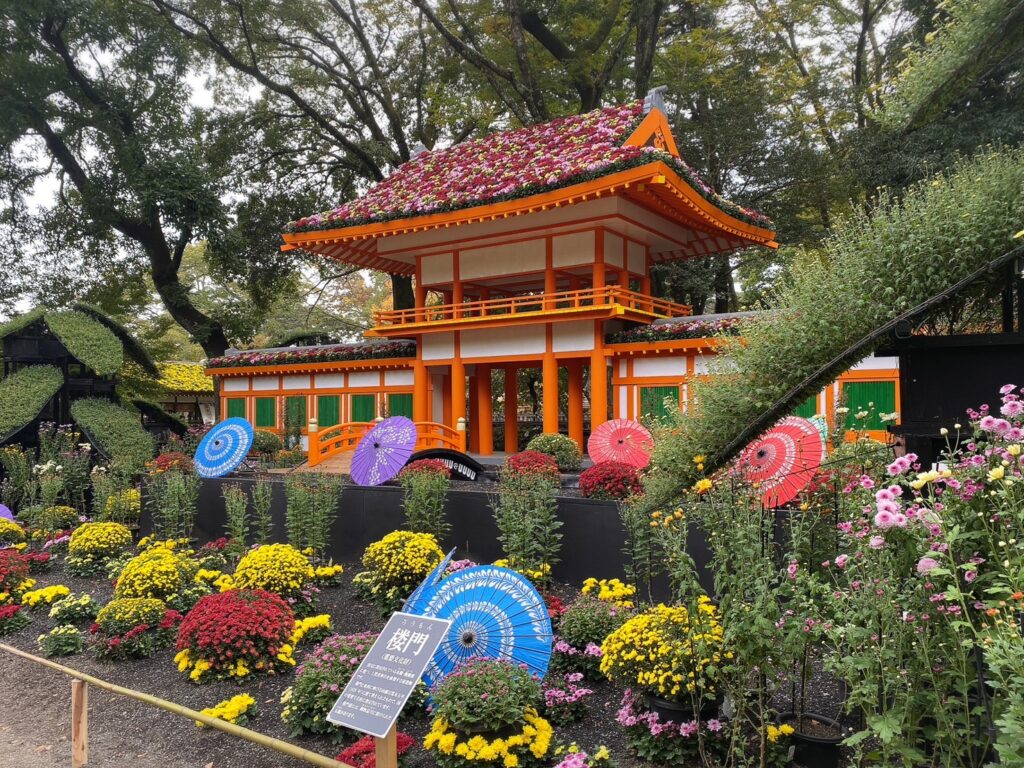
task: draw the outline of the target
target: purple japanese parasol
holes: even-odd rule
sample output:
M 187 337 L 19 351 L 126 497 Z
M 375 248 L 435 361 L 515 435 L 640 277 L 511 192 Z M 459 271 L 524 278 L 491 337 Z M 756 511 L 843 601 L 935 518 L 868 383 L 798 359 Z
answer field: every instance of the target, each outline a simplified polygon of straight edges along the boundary
M 14 521 L 14 516 L 11 511 L 6 505 L 0 504 L 0 517 L 10 519 L 8 520 Z
M 372 428 L 359 442 L 352 457 L 350 474 L 353 480 L 360 485 L 375 486 L 390 480 L 403 468 L 414 450 L 417 438 L 416 424 L 406 417 L 396 416 L 382 421 Z

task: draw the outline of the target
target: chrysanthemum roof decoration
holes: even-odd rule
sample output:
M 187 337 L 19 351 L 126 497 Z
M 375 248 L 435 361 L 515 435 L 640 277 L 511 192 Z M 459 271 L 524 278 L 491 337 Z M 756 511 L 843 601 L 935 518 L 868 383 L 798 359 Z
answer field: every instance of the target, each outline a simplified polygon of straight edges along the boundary
M 771 227 L 768 218 L 723 199 L 684 162 L 670 151 L 654 146 L 638 146 L 629 140 L 644 117 L 643 101 L 636 101 L 509 131 L 499 132 L 444 149 L 419 154 L 358 198 L 335 208 L 288 223 L 285 231 L 294 232 L 340 228 L 455 210 L 534 195 L 658 161 L 665 163 L 708 201 L 739 220 L 761 227 Z

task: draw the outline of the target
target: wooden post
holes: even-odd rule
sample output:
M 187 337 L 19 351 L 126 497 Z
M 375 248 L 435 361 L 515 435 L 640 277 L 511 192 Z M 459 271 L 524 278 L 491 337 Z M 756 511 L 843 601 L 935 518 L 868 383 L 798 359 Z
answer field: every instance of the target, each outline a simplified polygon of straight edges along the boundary
M 462 417 L 457 418 L 456 430 L 459 434 L 460 447 L 460 451 L 464 453 L 466 452 L 467 443 L 466 436 L 466 419 Z
M 71 712 L 72 768 L 80 768 L 88 763 L 88 690 L 87 683 L 81 680 L 73 679 L 71 685 Z
M 477 424 L 477 450 L 483 455 L 493 455 L 493 422 L 492 383 L 491 368 L 477 364 L 476 369 L 476 412 L 472 415 Z
M 557 360 L 553 352 L 548 352 L 543 355 L 542 362 L 542 400 L 543 430 L 544 434 L 559 434 L 559 393 Z
M 505 367 L 505 392 L 504 397 L 505 431 L 504 450 L 508 453 L 516 453 L 518 449 L 518 393 L 517 368 L 511 367 Z
M 317 466 L 320 462 L 320 456 L 318 432 L 318 420 L 315 418 L 309 418 L 307 428 L 307 460 L 310 467 Z
M 383 739 L 375 738 L 375 765 L 379 768 L 398 768 L 397 737 L 396 725 L 392 725 L 391 729 Z
M 579 446 L 582 453 L 586 448 L 583 440 L 584 430 L 583 375 L 583 365 L 581 361 L 573 360 L 568 365 L 568 434 Z

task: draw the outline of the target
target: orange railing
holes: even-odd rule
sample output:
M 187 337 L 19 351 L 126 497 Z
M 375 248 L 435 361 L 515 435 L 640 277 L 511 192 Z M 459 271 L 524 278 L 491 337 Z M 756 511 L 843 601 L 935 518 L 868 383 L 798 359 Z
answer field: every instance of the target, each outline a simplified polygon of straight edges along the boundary
M 307 460 L 309 467 L 314 467 L 334 455 L 354 450 L 360 439 L 374 426 L 374 422 L 350 422 L 332 426 L 321 431 L 310 434 Z M 417 434 L 416 451 L 431 448 L 445 448 L 465 452 L 465 432 L 437 422 L 416 422 Z
M 389 325 L 393 326 L 427 322 L 447 322 L 465 319 L 503 317 L 588 308 L 609 308 L 618 306 L 662 317 L 678 317 L 692 314 L 690 307 L 613 285 L 604 287 L 561 292 L 532 294 L 466 302 L 434 305 L 419 308 L 379 311 L 374 314 L 376 326 Z
M 358 442 L 373 426 L 373 422 L 349 422 L 335 425 L 309 435 L 309 442 L 307 454 L 308 466 L 314 467 L 333 455 L 354 449 Z

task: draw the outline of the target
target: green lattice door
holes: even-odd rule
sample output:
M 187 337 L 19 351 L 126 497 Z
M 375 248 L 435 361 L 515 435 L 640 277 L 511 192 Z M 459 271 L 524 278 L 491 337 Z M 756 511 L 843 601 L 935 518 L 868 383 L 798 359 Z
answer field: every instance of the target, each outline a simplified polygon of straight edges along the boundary
M 806 400 L 794 411 L 794 415 L 804 418 L 812 418 L 819 413 L 818 404 L 818 395 L 813 395 Z
M 276 397 L 257 397 L 255 400 L 255 427 L 262 428 L 272 429 L 276 428 Z
M 679 406 L 679 386 L 659 386 L 655 387 L 641 387 L 640 394 L 641 418 L 650 418 L 660 422 L 669 416 L 671 410 L 676 410 Z
M 393 393 L 388 395 L 388 416 L 403 416 L 412 419 L 413 415 L 413 393 Z
M 894 381 L 872 381 L 868 382 L 846 382 L 843 386 L 844 405 L 850 409 L 846 415 L 845 424 L 846 429 L 856 428 L 874 430 L 884 430 L 887 426 L 881 419 L 882 414 L 890 414 L 896 410 L 896 386 Z M 856 413 L 866 410 L 869 414 L 866 420 L 857 420 Z
M 307 418 L 307 401 L 305 396 L 290 396 L 285 399 L 285 420 L 287 425 L 296 425 L 303 429 L 306 426 Z
M 227 401 L 226 418 L 246 418 L 246 398 L 229 398 Z
M 340 404 L 338 395 L 320 395 L 317 399 L 317 414 L 318 424 L 321 429 L 339 424 L 340 418 Z
M 376 405 L 375 396 L 370 394 L 358 394 L 351 396 L 351 421 L 356 422 L 368 422 L 373 421 L 376 417 Z

